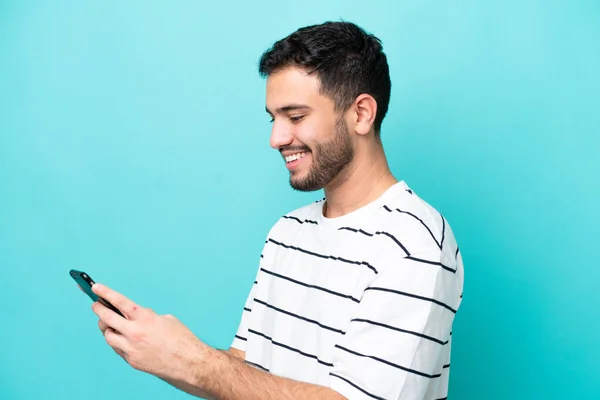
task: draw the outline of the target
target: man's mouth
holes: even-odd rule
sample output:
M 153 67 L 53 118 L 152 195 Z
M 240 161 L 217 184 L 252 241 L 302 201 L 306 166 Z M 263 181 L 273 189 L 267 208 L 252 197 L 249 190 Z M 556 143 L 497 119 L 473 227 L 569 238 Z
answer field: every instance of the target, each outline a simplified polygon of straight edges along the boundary
M 300 153 L 295 153 L 284 157 L 286 163 L 290 163 L 297 160 L 301 159 L 307 155 L 309 153 L 307 152 L 298 152 Z

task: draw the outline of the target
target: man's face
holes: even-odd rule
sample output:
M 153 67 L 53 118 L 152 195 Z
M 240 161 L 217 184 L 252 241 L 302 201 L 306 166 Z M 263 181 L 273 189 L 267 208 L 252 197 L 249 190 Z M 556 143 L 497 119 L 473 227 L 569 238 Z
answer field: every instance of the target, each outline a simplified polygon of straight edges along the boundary
M 342 114 L 335 112 L 333 101 L 319 93 L 319 81 L 315 75 L 308 75 L 302 70 L 290 67 L 270 75 L 267 80 L 266 97 L 267 111 L 273 119 L 273 125 L 270 142 L 271 147 L 281 152 L 286 166 L 290 172 L 290 184 L 294 189 L 302 191 L 316 191 L 328 185 L 347 167 L 354 157 L 353 145 L 347 124 Z

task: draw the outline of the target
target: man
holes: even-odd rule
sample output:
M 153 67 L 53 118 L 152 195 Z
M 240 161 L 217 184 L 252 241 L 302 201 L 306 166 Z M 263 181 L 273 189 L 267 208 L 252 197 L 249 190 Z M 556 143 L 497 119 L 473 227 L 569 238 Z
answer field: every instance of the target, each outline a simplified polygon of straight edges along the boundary
M 96 302 L 92 307 L 100 318 L 99 325 L 109 345 L 135 368 L 155 375 L 192 395 L 217 399 L 434 399 L 447 398 L 452 324 L 463 294 L 463 266 L 459 250 L 448 222 L 404 183 L 395 179 L 388 166 L 380 137 L 381 124 L 387 110 L 391 87 L 387 62 L 379 40 L 352 23 L 336 22 L 302 28 L 276 44 L 260 58 L 260 73 L 266 77 L 266 108 L 273 121 L 270 145 L 281 153 L 290 174 L 290 186 L 303 192 L 324 189 L 325 198 L 282 217 L 269 232 L 255 279 L 230 350 L 216 350 L 201 342 L 173 316 L 160 316 L 102 285 L 95 285 L 93 290 L 117 306 L 128 319 L 124 319 Z

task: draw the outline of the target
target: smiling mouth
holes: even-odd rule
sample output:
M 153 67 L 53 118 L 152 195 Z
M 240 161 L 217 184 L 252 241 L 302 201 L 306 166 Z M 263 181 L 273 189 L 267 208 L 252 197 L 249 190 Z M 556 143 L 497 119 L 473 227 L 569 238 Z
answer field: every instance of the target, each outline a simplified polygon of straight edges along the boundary
M 286 163 L 290 163 L 294 161 L 299 160 L 305 157 L 308 153 L 309 152 L 299 152 L 301 153 L 297 153 L 284 157 Z

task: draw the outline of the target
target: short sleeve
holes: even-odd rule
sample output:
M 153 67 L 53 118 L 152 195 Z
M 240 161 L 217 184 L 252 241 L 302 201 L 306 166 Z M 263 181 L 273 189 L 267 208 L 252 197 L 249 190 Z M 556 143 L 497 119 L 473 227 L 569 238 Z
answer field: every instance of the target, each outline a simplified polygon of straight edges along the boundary
M 255 290 L 258 283 L 257 280 L 255 280 L 250 290 L 245 303 L 234 339 L 233 340 L 231 346 L 232 347 L 245 352 L 246 348 L 248 334 L 248 330 L 251 316 L 251 312 L 253 307 L 254 297 Z
M 345 333 L 334 348 L 330 378 L 330 387 L 349 399 L 384 399 L 388 400 L 423 399 L 431 390 L 431 386 L 441 375 L 454 317 L 461 300 L 462 282 L 455 266 L 441 265 L 442 253 L 437 248 L 420 254 L 394 260 L 390 258 L 365 290 Z
M 248 334 L 254 301 L 257 286 L 259 283 L 259 279 L 263 262 L 263 254 L 261 254 L 258 269 L 256 273 L 255 279 L 247 297 L 238 327 L 234 338 L 230 347 L 232 347 L 245 352 L 247 347 Z M 280 220 L 274 224 L 269 231 L 267 237 L 268 238 L 277 227 Z M 265 252 L 267 241 L 265 241 L 265 245 L 263 247 L 263 253 Z

